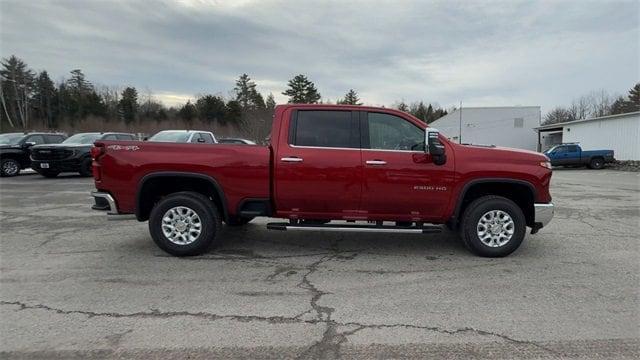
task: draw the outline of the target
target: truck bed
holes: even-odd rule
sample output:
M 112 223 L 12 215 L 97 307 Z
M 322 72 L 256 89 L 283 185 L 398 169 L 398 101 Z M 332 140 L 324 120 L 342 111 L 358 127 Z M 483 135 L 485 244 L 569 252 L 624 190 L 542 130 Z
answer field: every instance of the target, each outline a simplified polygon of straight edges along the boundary
M 130 213 L 135 212 L 137 188 L 131 184 L 139 184 L 143 177 L 152 172 L 162 172 L 169 168 L 173 172 L 195 173 L 211 177 L 224 189 L 228 209 L 233 213 L 241 201 L 248 198 L 259 198 L 268 199 L 270 195 L 270 163 L 271 149 L 266 146 L 238 145 L 234 144 L 193 144 L 134 141 L 98 141 L 95 146 L 105 146 L 105 151 L 96 170 L 100 172 L 100 180 L 96 180 L 96 189 L 107 190 L 100 185 L 108 183 L 108 190 L 113 195 L 121 212 Z

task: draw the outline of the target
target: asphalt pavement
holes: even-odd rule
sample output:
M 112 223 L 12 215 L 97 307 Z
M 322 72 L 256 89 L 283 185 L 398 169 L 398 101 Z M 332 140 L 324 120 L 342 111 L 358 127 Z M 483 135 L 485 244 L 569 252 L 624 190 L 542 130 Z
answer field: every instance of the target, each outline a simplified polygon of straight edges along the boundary
M 552 223 L 535 235 L 528 235 L 520 249 L 507 258 L 489 259 L 471 256 L 450 232 L 432 235 L 283 232 L 265 230 L 266 219 L 259 219 L 240 229 L 223 229 L 224 244 L 205 255 L 188 258 L 173 258 L 157 248 L 150 239 L 146 223 L 107 221 L 103 213 L 90 211 L 92 180 L 71 175 L 49 180 L 33 174 L 0 179 L 0 352 L 2 358 L 329 358 L 637 358 L 640 354 L 639 250 L 640 202 L 640 174 L 607 170 L 556 170 L 553 175 L 552 194 L 558 210 Z

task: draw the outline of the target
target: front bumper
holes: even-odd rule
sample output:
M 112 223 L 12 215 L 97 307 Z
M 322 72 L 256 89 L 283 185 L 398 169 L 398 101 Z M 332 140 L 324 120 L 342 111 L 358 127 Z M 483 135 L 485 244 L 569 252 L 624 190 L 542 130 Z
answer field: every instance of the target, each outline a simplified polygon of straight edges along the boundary
M 31 160 L 31 168 L 37 171 L 46 171 L 69 172 L 79 172 L 81 167 L 81 163 L 79 159 L 75 159 L 57 160 Z M 42 163 L 48 164 L 48 168 L 44 169 L 40 168 Z
M 554 215 L 554 204 L 552 203 L 542 204 L 544 203 L 534 203 L 534 225 L 532 228 L 531 233 L 534 234 L 540 229 L 548 224 L 552 219 Z

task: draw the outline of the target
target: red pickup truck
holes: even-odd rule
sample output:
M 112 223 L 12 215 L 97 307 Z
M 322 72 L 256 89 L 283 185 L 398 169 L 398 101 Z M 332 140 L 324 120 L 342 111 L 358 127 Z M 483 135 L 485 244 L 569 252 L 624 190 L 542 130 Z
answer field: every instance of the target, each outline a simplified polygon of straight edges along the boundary
M 312 105 L 290 104 L 275 107 L 270 144 L 266 146 L 223 144 L 186 144 L 128 141 L 97 141 L 92 151 L 96 209 L 108 210 L 111 217 L 127 217 L 148 222 L 152 238 L 160 248 L 176 256 L 200 254 L 221 241 L 219 234 L 223 222 L 230 226 L 240 226 L 259 216 L 282 218 L 288 221 L 266 224 L 269 230 L 352 231 L 398 233 L 429 233 L 441 231 L 442 225 L 458 231 L 465 245 L 475 254 L 492 257 L 505 256 L 516 250 L 524 239 L 527 226 L 535 233 L 552 219 L 554 209 L 549 191 L 551 168 L 548 157 L 535 152 L 486 146 L 462 145 L 452 142 L 413 116 L 393 109 L 342 105 Z

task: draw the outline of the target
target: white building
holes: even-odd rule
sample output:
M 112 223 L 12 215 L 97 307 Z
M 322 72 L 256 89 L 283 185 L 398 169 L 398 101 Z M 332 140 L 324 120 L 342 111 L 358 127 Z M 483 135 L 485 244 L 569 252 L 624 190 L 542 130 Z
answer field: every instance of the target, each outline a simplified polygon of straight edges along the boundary
M 640 160 L 640 111 L 631 113 L 614 115 L 541 126 L 537 128 L 539 136 L 539 150 L 543 151 L 557 144 L 572 142 L 579 143 L 584 150 L 594 150 L 609 149 L 614 150 L 616 160 Z
M 537 150 L 538 141 L 535 129 L 540 125 L 541 111 L 539 106 L 516 106 L 512 107 L 462 107 L 430 124 L 450 139 L 456 142 L 501 146 L 531 150 Z

